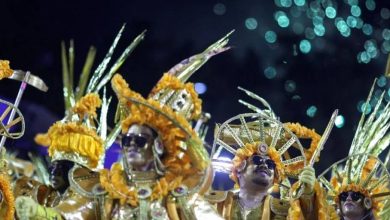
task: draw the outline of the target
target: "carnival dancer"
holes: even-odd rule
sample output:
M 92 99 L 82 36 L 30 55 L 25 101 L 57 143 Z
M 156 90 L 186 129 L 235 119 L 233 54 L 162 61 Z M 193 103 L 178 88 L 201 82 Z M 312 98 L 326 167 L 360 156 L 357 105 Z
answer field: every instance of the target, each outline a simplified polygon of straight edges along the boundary
M 125 80 L 119 75 L 114 76 L 112 83 L 113 88 L 117 95 L 121 106 L 121 114 L 124 119 L 122 123 L 122 145 L 123 159 L 122 164 L 117 163 L 112 166 L 110 171 L 106 170 L 101 173 L 101 182 L 108 195 L 107 201 L 111 201 L 106 213 L 106 219 L 170 219 L 174 220 L 183 219 L 220 219 L 215 210 L 197 193 L 205 178 L 210 160 L 202 141 L 191 125 L 191 121 L 198 120 L 201 115 L 201 100 L 196 92 L 192 83 L 186 83 L 189 77 L 211 57 L 228 49 L 225 45 L 229 42 L 226 36 L 212 45 L 203 52 L 187 59 L 167 71 L 146 98 L 131 90 Z
M 388 210 L 383 209 L 385 203 L 388 203 L 390 196 L 389 188 L 390 178 L 387 168 L 378 157 L 390 144 L 390 134 L 388 130 L 390 125 L 390 104 L 383 105 L 383 101 L 385 93 L 384 91 L 377 101 L 371 113 L 369 115 L 365 106 L 363 112 L 356 131 L 347 157 L 333 164 L 317 177 L 327 191 L 328 202 L 335 207 L 340 219 L 350 220 L 361 219 L 389 219 L 389 214 Z M 368 97 L 366 103 L 370 103 L 376 81 L 375 80 Z
M 105 192 L 101 190 L 99 172 L 103 168 L 106 151 L 115 140 L 120 131 L 120 125 L 115 126 L 109 133 L 107 121 L 108 109 L 111 99 L 106 99 L 105 85 L 144 37 L 144 33 L 138 35 L 107 72 L 108 64 L 124 28 L 123 26 L 103 61 L 95 71 L 90 80 L 89 77 L 96 50 L 91 48 L 87 57 L 77 88 L 73 89 L 74 51 L 72 42 L 68 57 L 63 43 L 62 47 L 65 111 L 65 118 L 53 124 L 49 129 L 47 134 L 41 134 L 36 137 L 37 142 L 49 147 L 48 151 L 52 161 L 51 178 L 51 186 L 57 190 L 57 196 L 52 199 L 47 196 L 44 204 L 33 197 L 19 196 L 16 200 L 16 209 L 19 219 L 101 219 L 101 211 Z M 101 106 L 100 115 L 95 111 Z M 99 94 L 104 87 L 102 99 Z M 69 172 L 65 171 L 70 168 Z

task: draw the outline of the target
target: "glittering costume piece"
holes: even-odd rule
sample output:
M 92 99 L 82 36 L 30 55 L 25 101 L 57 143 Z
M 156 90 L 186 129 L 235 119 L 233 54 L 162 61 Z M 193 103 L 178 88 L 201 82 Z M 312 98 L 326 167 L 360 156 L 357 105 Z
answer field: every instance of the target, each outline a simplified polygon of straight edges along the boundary
M 265 100 L 253 93 L 244 89 L 240 88 L 249 96 L 261 102 L 267 109 L 261 109 L 240 99 L 240 102 L 257 113 L 250 113 L 240 114 L 226 121 L 217 128 L 212 154 L 213 167 L 215 171 L 229 173 L 231 179 L 235 181 L 235 190 L 224 193 L 227 197 L 224 197 L 222 192 L 210 192 L 206 197 L 212 202 L 216 203 L 219 213 L 226 219 L 295 219 L 290 211 L 290 204 L 293 200 L 290 194 L 298 184 L 295 184 L 291 187 L 287 177 L 297 178 L 307 163 L 317 150 L 321 136 L 317 134 L 314 130 L 309 129 L 297 123 L 281 123 L 277 118 L 270 106 Z M 260 167 L 264 166 L 273 171 L 273 178 L 269 189 L 262 192 L 263 199 L 254 203 L 256 205 L 249 208 L 240 203 L 240 189 L 246 191 L 241 188 L 238 175 L 244 175 L 249 165 L 257 162 L 254 172 Z M 302 213 L 308 218 L 314 216 L 318 216 L 318 208 L 320 201 L 316 200 L 316 196 L 321 192 L 317 182 L 312 193 L 308 195 L 304 194 L 297 198 L 301 215 Z M 302 146 L 298 138 L 311 139 L 311 145 L 307 148 Z M 225 159 L 228 155 L 232 155 L 233 159 L 229 160 Z M 259 172 L 267 172 L 269 176 L 269 171 L 265 170 Z M 259 161 L 254 163 L 256 157 Z M 315 179 L 314 174 L 312 174 L 312 179 Z M 250 201 L 249 205 L 255 201 Z
M 106 219 L 220 219 L 215 211 L 197 192 L 200 186 L 204 181 L 210 161 L 208 155 L 198 134 L 191 125 L 191 121 L 199 119 L 201 111 L 201 102 L 191 83 L 186 83 L 187 79 L 212 56 L 228 49 L 224 46 L 228 43 L 227 36 L 207 48 L 204 52 L 183 61 L 164 74 L 147 98 L 131 90 L 125 80 L 119 75 L 113 76 L 112 85 L 120 102 L 120 112 L 123 119 L 122 124 L 123 139 L 129 140 L 129 146 L 122 140 L 124 153 L 122 165 L 118 163 L 113 165 L 110 171 L 106 170 L 101 172 L 101 184 L 108 193 L 107 201 L 111 201 L 106 212 Z M 134 162 L 129 162 L 134 153 L 128 153 L 126 149 L 131 149 L 138 137 L 146 136 L 141 131 L 152 133 L 151 143 L 153 158 L 150 164 L 137 169 Z M 136 132 L 131 132 L 133 128 Z
M 327 197 L 330 204 L 335 206 L 341 217 L 345 214 L 342 210 L 341 200 L 345 200 L 349 192 L 355 192 L 363 197 L 356 201 L 360 201 L 365 214 L 361 214 L 368 219 L 389 219 L 388 210 L 382 208 L 388 203 L 390 196 L 389 187 L 390 177 L 385 165 L 377 157 L 390 145 L 390 134 L 388 131 L 390 124 L 390 104 L 388 103 L 383 107 L 382 103 L 385 92 L 383 92 L 376 104 L 373 111 L 368 115 L 365 114 L 366 110 L 364 110 L 352 142 L 348 156 L 332 165 L 321 174 L 318 178 L 327 191 Z M 374 82 L 366 103 L 370 103 L 375 84 Z
M 95 71 L 89 80 L 89 76 L 95 55 L 95 49 L 91 48 L 87 57 L 77 88 L 73 88 L 74 53 L 73 42 L 69 50 L 69 54 L 66 53 L 64 43 L 62 47 L 63 73 L 65 108 L 65 117 L 51 126 L 46 134 L 40 134 L 36 136 L 35 141 L 49 147 L 48 151 L 53 163 L 62 161 L 75 163 L 73 168 L 62 176 L 69 182 L 69 186 L 64 192 L 60 194 L 59 201 L 55 203 L 38 205 L 36 200 L 24 197 L 19 197 L 16 204 L 20 206 L 17 211 L 19 217 L 30 219 L 100 219 L 102 202 L 105 192 L 100 190 L 99 170 L 103 168 L 105 152 L 115 140 L 120 131 L 120 125 L 115 126 L 109 133 L 107 122 L 108 109 L 111 99 L 107 99 L 104 87 L 102 100 L 98 94 L 101 90 L 123 63 L 129 55 L 144 37 L 144 33 L 140 34 L 126 49 L 115 63 L 106 71 L 116 46 L 121 36 L 124 26 L 123 26 L 103 61 Z M 99 116 L 95 110 L 101 107 Z
M 15 199 L 12 191 L 11 180 L 10 176 L 8 173 L 8 163 L 5 156 L 6 154 L 6 149 L 2 146 L 0 146 L 0 219 L 10 220 L 14 219 L 14 211 L 15 213 L 14 201 Z M 0 137 L 6 137 L 14 139 L 20 138 L 24 133 L 25 128 L 25 124 L 23 116 L 20 111 L 15 105 L 0 99 L 1 104 L 6 106 L 5 110 L 1 113 L 0 118 Z M 13 72 L 9 65 L 9 61 L 4 60 L 0 60 L 0 79 L 7 78 L 11 76 Z M 18 126 L 19 124 L 21 131 L 9 131 L 10 129 Z M 13 113 L 16 113 L 17 118 L 13 119 L 12 117 Z M 6 118 L 10 119 L 7 124 L 3 122 Z

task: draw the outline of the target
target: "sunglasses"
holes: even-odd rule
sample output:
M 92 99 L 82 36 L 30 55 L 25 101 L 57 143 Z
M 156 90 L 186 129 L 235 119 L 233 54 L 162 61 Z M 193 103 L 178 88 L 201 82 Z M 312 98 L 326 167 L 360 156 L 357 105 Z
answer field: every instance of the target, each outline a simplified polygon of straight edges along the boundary
M 254 165 L 259 165 L 266 164 L 269 169 L 275 169 L 276 165 L 274 161 L 270 159 L 266 158 L 262 158 L 262 157 L 258 155 L 255 155 L 251 157 L 251 160 Z
M 359 192 L 350 191 L 348 192 L 342 192 L 339 196 L 340 201 L 346 201 L 348 197 L 349 195 L 353 201 L 358 201 L 363 198 L 364 198 L 364 195 Z
M 123 147 L 127 147 L 130 146 L 131 142 L 134 142 L 138 148 L 145 148 L 147 145 L 148 142 L 149 144 L 152 139 L 151 137 L 146 135 L 140 134 L 137 135 L 133 134 L 129 134 L 131 135 L 127 135 L 122 138 L 122 145 Z

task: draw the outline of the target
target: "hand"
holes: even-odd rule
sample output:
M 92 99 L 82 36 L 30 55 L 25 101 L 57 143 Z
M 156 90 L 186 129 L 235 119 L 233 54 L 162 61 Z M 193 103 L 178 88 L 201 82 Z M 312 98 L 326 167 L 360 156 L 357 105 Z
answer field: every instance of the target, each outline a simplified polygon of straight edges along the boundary
M 315 179 L 316 181 L 315 172 L 315 171 L 313 167 L 304 167 L 302 171 L 299 176 L 299 181 L 303 183 L 304 183 L 304 189 L 303 193 L 306 194 L 312 194 L 314 189 Z
M 38 204 L 32 199 L 28 197 L 24 196 L 19 196 L 15 201 L 15 205 L 16 213 L 19 219 L 22 220 L 27 220 L 36 215 L 37 209 Z

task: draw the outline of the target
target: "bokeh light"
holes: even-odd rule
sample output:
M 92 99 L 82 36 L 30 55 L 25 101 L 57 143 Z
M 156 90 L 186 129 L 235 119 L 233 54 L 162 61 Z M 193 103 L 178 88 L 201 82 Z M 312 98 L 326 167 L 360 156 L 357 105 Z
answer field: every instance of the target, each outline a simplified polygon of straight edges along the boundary
M 216 15 L 224 15 L 226 12 L 226 6 L 222 3 L 218 3 L 214 5 L 213 10 Z
M 377 85 L 380 87 L 382 87 L 386 86 L 387 82 L 387 80 L 385 76 L 381 76 L 377 81 Z
M 390 40 L 390 29 L 385 28 L 382 32 L 382 36 L 384 40 Z
M 304 6 L 305 4 L 305 0 L 294 0 L 295 5 L 300 6 Z
M 356 18 L 357 17 L 352 16 L 348 16 L 347 18 L 347 22 L 346 22 L 349 27 L 354 28 L 356 27 L 358 22 Z
M 269 43 L 275 43 L 277 39 L 277 36 L 275 32 L 273 31 L 267 31 L 265 34 L 265 40 Z
M 371 35 L 373 31 L 373 29 L 372 25 L 368 24 L 364 24 L 362 28 L 363 33 L 366 35 Z
M 358 110 L 358 111 L 362 113 L 364 110 L 365 108 L 365 113 L 366 115 L 370 113 L 372 108 L 371 104 L 370 103 L 366 103 L 366 102 L 362 100 L 360 101 L 359 101 L 357 106 Z
M 374 0 L 366 0 L 365 5 L 368 10 L 373 11 L 375 10 L 376 6 L 376 4 Z
M 341 128 L 343 127 L 345 123 L 345 119 L 343 115 L 338 115 L 335 120 L 335 125 L 337 128 Z
M 281 11 L 277 11 L 274 16 L 277 22 L 280 27 L 285 28 L 289 26 L 290 22 L 290 21 L 285 12 Z
M 383 42 L 381 48 L 382 52 L 386 54 L 390 52 L 390 40 L 387 40 Z
M 291 7 L 292 5 L 292 0 L 280 0 L 280 5 L 283 7 Z
M 296 89 L 296 83 L 292 80 L 287 80 L 285 83 L 285 89 L 287 92 L 291 92 L 290 93 L 295 91 Z
M 248 18 L 245 20 L 245 24 L 246 28 L 250 30 L 254 30 L 256 29 L 258 24 L 256 19 L 252 17 L 253 18 Z
M 353 16 L 358 17 L 361 15 L 361 10 L 359 6 L 357 5 L 353 5 L 352 7 L 351 5 L 351 9 L 350 11 Z
M 325 27 L 322 25 L 316 25 L 314 28 L 314 33 L 318 36 L 324 36 L 325 34 Z
M 337 12 L 335 8 L 331 6 L 330 6 L 326 8 L 325 11 L 327 17 L 331 19 L 335 18 L 337 14 Z
M 266 78 L 271 79 L 275 78 L 277 74 L 277 73 L 274 67 L 270 66 L 269 66 L 264 70 L 264 74 Z
M 203 94 L 207 91 L 207 87 L 205 83 L 200 82 L 196 82 L 198 83 L 195 83 L 194 88 L 195 86 L 195 91 L 199 94 Z
M 299 45 L 299 48 L 302 53 L 306 54 L 310 52 L 311 50 L 311 43 L 307 40 L 305 39 L 301 41 Z
M 387 8 L 382 8 L 380 12 L 381 17 L 386 20 L 390 18 L 390 10 Z
M 316 115 L 317 109 L 317 107 L 313 105 L 309 107 L 306 111 L 307 116 L 311 117 L 312 118 Z

